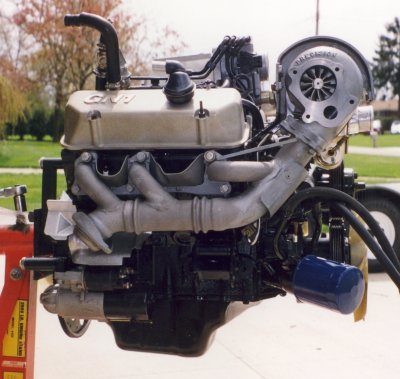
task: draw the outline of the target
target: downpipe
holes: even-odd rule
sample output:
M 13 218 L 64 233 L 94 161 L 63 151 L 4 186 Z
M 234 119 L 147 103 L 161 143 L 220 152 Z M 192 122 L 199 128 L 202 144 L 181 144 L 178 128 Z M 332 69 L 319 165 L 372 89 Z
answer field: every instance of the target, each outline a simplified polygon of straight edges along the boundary
M 75 234 L 94 251 L 102 250 L 107 253 L 111 253 L 110 248 L 103 241 L 117 232 L 141 233 L 151 231 L 191 231 L 196 232 L 220 231 L 241 227 L 249 224 L 264 216 L 270 217 L 280 208 L 307 176 L 307 172 L 304 167 L 310 160 L 315 152 L 301 141 L 297 141 L 292 144 L 283 146 L 276 156 L 270 169 L 266 170 L 266 175 L 249 189 L 242 194 L 231 198 L 216 198 L 196 197 L 190 200 L 180 200 L 176 199 L 166 192 L 144 167 L 137 163 L 132 164 L 129 175 L 131 181 L 144 197 L 134 200 L 122 201 L 103 183 L 99 180 L 90 166 L 78 160 L 75 167 L 75 183 L 99 206 L 96 210 L 87 215 L 81 212 L 75 213 L 73 217 L 76 224 Z

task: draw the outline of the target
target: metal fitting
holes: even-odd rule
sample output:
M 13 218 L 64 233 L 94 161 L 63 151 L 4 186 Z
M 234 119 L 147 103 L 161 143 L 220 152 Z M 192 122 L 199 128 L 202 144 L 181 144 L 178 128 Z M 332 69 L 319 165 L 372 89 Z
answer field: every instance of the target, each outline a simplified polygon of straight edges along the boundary
M 224 184 L 220 186 L 220 191 L 222 194 L 226 194 L 230 192 L 231 188 L 232 187 L 228 184 Z
M 92 159 L 92 155 L 88 152 L 83 152 L 80 157 L 82 161 L 82 162 L 89 163 Z
M 80 188 L 77 184 L 73 184 L 71 188 L 71 192 L 76 195 L 77 194 L 80 192 Z
M 22 270 L 19 268 L 13 268 L 10 272 L 10 278 L 15 281 L 18 281 L 22 279 L 23 275 Z
M 205 152 L 204 155 L 204 160 L 209 163 L 213 162 L 216 158 L 216 152 L 212 150 Z
M 145 152 L 141 151 L 142 152 L 138 152 L 135 157 L 137 162 L 141 163 L 145 162 L 146 158 L 147 158 L 147 154 Z

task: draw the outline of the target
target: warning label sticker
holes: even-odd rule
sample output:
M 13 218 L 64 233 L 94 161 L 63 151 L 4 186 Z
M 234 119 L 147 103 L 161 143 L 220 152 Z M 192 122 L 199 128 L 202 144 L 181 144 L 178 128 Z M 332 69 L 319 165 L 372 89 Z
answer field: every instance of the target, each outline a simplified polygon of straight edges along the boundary
M 28 301 L 24 300 L 18 300 L 16 304 L 11 318 L 9 323 L 8 328 L 3 340 L 3 355 L 11 357 L 25 357 L 26 327 L 27 323 Z M 19 379 L 18 375 L 15 379 Z
M 4 372 L 4 374 L 3 379 L 24 379 L 23 374 L 24 373 L 12 372 Z

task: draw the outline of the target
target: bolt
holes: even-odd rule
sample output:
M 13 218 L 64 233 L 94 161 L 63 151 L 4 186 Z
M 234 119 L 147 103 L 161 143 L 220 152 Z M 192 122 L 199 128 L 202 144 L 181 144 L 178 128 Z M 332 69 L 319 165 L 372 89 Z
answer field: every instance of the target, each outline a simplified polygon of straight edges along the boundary
M 220 192 L 224 194 L 229 193 L 230 191 L 230 185 L 228 184 L 224 184 L 220 186 Z
M 143 163 L 146 159 L 146 153 L 141 151 L 136 154 L 136 161 L 140 163 Z
M 92 157 L 92 155 L 88 152 L 83 152 L 80 157 L 83 162 L 87 163 L 91 161 Z
M 10 278 L 13 280 L 18 281 L 22 279 L 23 274 L 21 269 L 17 268 L 13 268 L 10 272 Z
M 73 184 L 71 188 L 72 193 L 76 195 L 79 193 L 80 189 L 78 185 L 77 184 Z
M 129 192 L 133 192 L 134 188 L 131 184 L 127 184 L 126 186 L 126 190 Z
M 205 151 L 204 157 L 205 161 L 209 162 L 213 162 L 216 158 L 216 152 L 211 150 L 206 152 Z

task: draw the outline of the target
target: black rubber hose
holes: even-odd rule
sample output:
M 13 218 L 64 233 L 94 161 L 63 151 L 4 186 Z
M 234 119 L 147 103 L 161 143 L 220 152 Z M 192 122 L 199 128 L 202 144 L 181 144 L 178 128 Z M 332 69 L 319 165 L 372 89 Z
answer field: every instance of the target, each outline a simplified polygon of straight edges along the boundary
M 373 252 L 377 259 L 385 269 L 388 274 L 393 281 L 400 290 L 400 274 L 392 262 L 373 237 L 368 231 L 363 224 L 347 207 L 340 203 L 334 202 L 330 202 L 330 205 L 340 214 L 345 218 L 372 252 Z
M 94 14 L 82 12 L 82 13 L 74 15 L 66 15 L 64 18 L 64 26 L 87 26 L 95 29 L 99 31 L 106 47 L 107 65 L 107 82 L 115 84 L 121 82 L 119 53 L 119 43 L 117 33 L 113 25 L 109 21 L 104 18 Z
M 231 39 L 229 36 L 225 36 L 223 40 L 214 52 L 209 60 L 203 68 L 199 71 L 189 73 L 189 74 L 192 78 L 193 79 L 203 79 L 207 77 L 214 69 L 225 53 L 231 41 Z
M 333 188 L 317 187 L 308 188 L 298 193 L 287 202 L 285 209 L 292 214 L 300 203 L 307 199 L 316 197 L 328 201 L 337 200 L 347 205 L 352 209 L 363 219 L 370 229 L 373 235 L 375 236 L 382 248 L 392 261 L 397 270 L 400 272 L 400 263 L 396 254 L 382 229 L 368 210 L 358 201 L 349 195 L 343 192 Z
M 400 262 L 390 243 L 387 239 L 384 233 L 377 222 L 365 207 L 359 202 L 348 194 L 332 188 L 320 187 L 315 187 L 311 188 L 308 188 L 297 193 L 286 203 L 284 210 L 284 217 L 274 241 L 278 241 L 280 235 L 292 215 L 299 204 L 306 200 L 311 198 L 316 199 L 320 199 L 328 201 L 336 200 L 340 202 L 344 203 L 352 209 L 363 219 L 370 229 L 372 233 L 377 239 L 383 250 L 391 260 L 397 271 L 400 271 Z
M 252 115 L 253 119 L 253 125 L 259 130 L 263 130 L 264 128 L 264 121 L 260 112 L 260 111 L 256 105 L 252 102 L 246 99 L 242 99 L 242 104 L 244 109 L 246 110 Z

